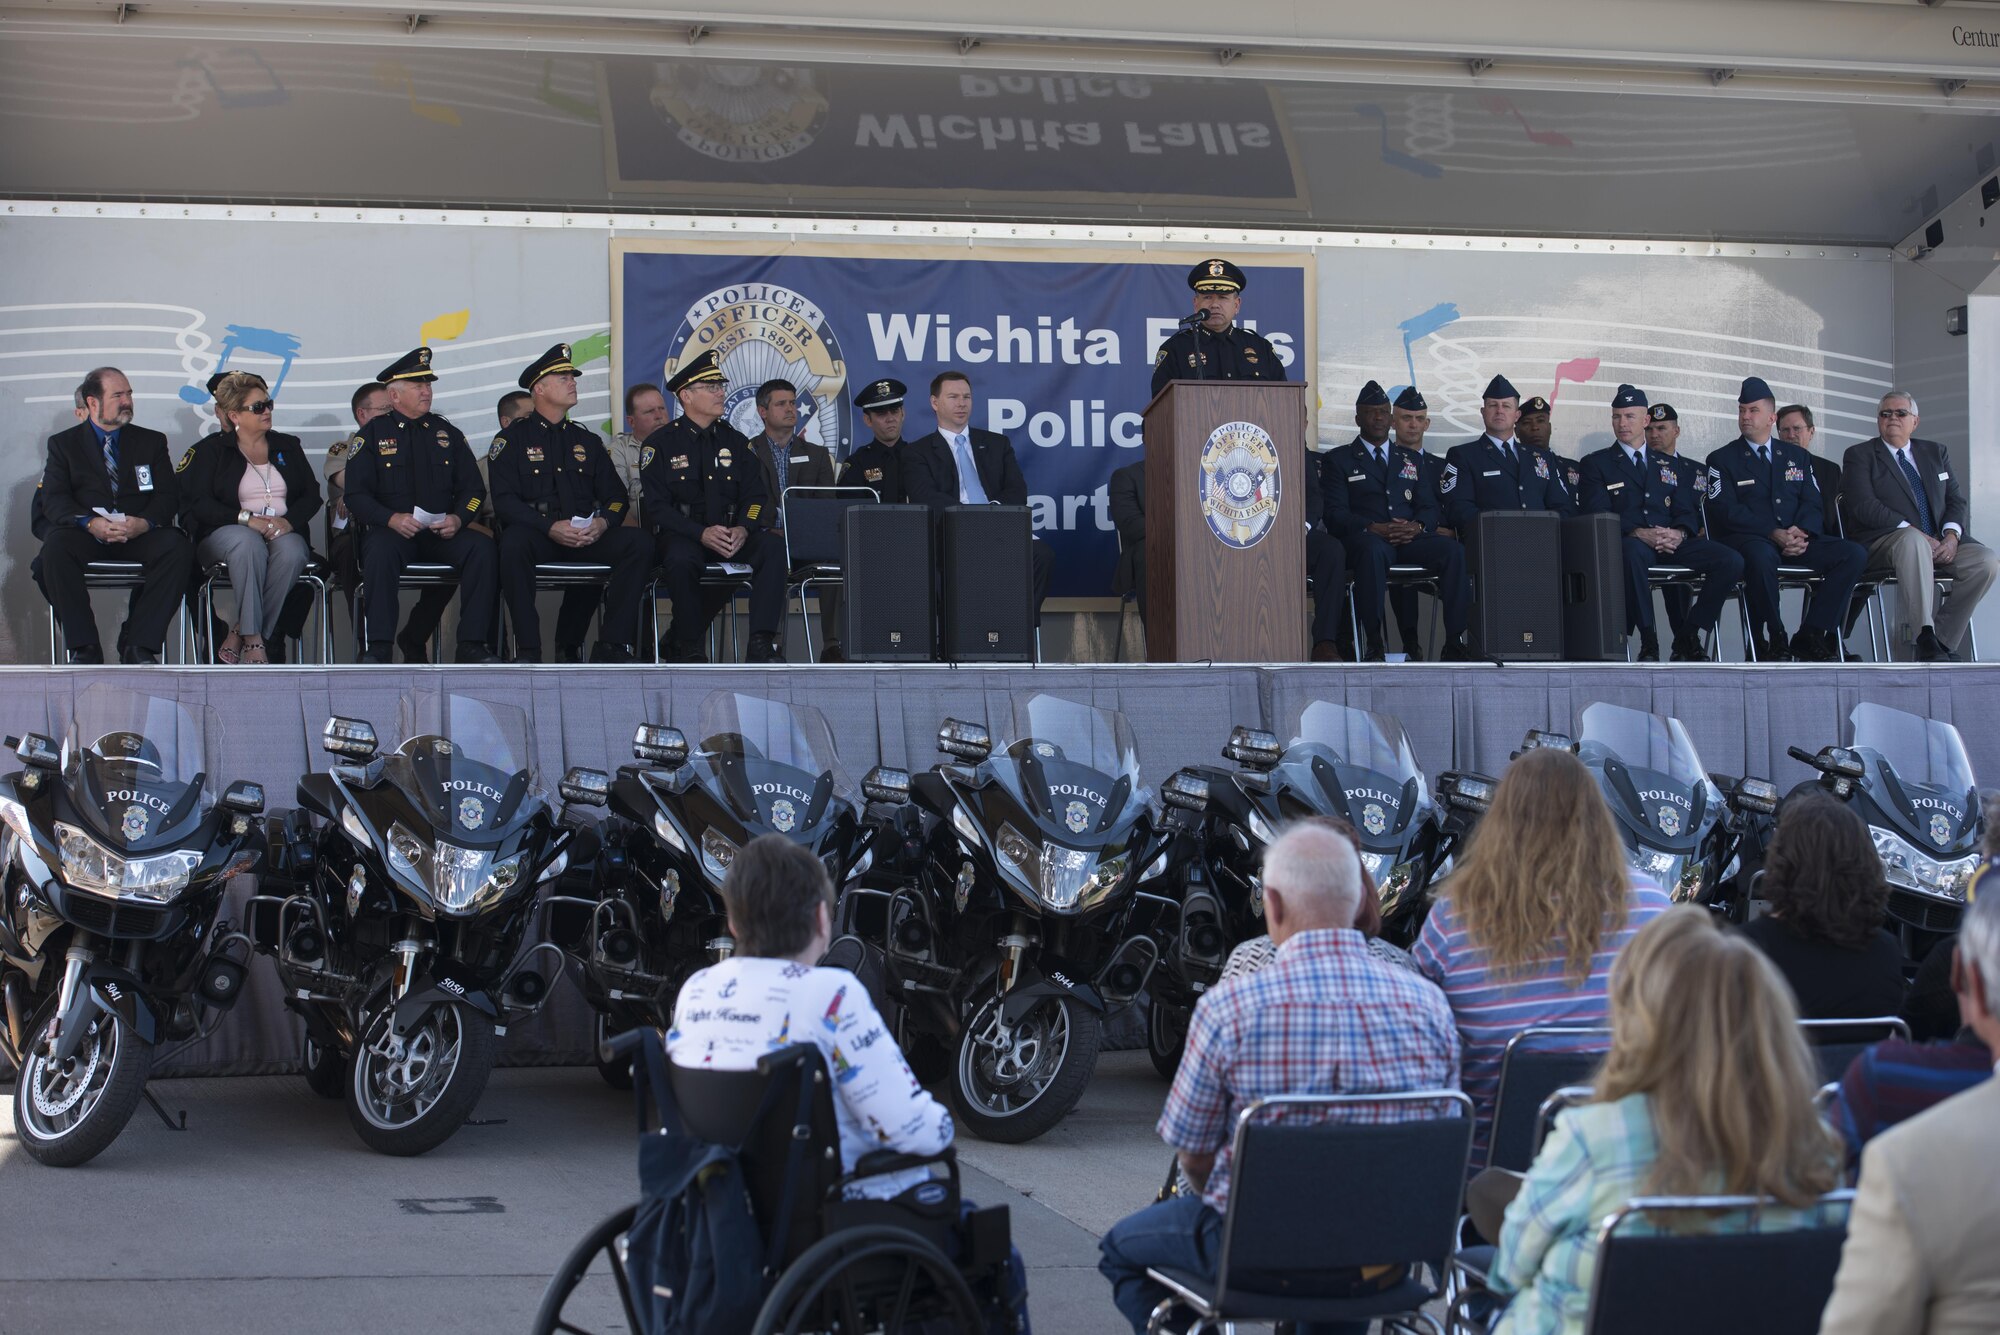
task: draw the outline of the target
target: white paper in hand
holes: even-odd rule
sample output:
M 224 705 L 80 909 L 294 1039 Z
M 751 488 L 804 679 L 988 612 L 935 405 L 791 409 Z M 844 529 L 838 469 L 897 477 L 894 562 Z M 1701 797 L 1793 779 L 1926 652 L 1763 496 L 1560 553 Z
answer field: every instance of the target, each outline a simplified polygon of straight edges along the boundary
M 752 574 L 753 568 L 749 563 L 723 562 L 720 568 L 726 574 L 740 576 Z
M 421 525 L 429 527 L 441 521 L 446 516 L 429 512 L 421 508 L 415 508 L 411 512 L 414 519 Z
M 113 522 L 123 522 L 126 517 L 123 513 L 101 507 L 93 507 L 95 515 Z
M 569 520 L 570 526 L 574 529 L 580 531 L 588 529 L 594 521 L 591 516 L 572 516 Z

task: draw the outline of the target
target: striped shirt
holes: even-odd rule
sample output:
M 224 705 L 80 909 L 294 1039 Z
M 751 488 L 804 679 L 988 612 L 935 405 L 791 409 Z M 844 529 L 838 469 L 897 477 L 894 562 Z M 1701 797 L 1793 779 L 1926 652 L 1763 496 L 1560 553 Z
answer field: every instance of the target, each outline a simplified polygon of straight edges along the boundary
M 1158 1124 L 1160 1138 L 1179 1151 L 1217 1156 L 1202 1197 L 1219 1214 L 1227 1209 L 1231 1137 L 1241 1109 L 1262 1097 L 1289 1094 L 1358 1094 L 1458 1088 L 1458 1039 L 1447 1004 L 1435 986 L 1415 973 L 1381 961 L 1354 930 L 1324 929 L 1297 933 L 1280 946 L 1266 968 L 1219 984 L 1202 997 L 1191 1018 L 1184 1055 Z M 1435 1106 L 1414 1104 L 1364 1106 L 1341 1113 L 1348 1121 L 1389 1122 L 1438 1115 Z
M 1993 1076 L 1994 1056 L 1968 1028 L 1952 1041 L 1920 1044 L 1897 1039 L 1886 1040 L 1862 1051 L 1845 1071 L 1830 1118 L 1847 1145 L 1849 1171 L 1858 1169 L 1863 1148 L 1875 1135 Z
M 1623 927 L 1603 937 L 1581 986 L 1569 977 L 1563 940 L 1553 938 L 1544 957 L 1520 971 L 1503 973 L 1489 966 L 1489 951 L 1475 944 L 1449 893 L 1440 898 L 1428 918 L 1413 951 L 1419 970 L 1443 989 L 1454 1015 L 1463 1046 L 1463 1087 L 1475 1102 L 1476 1118 L 1473 1167 L 1484 1165 L 1502 1059 L 1508 1039 L 1525 1029 L 1541 1026 L 1608 1026 L 1608 977 L 1614 958 L 1640 927 L 1672 906 L 1668 895 L 1650 879 L 1632 872 Z

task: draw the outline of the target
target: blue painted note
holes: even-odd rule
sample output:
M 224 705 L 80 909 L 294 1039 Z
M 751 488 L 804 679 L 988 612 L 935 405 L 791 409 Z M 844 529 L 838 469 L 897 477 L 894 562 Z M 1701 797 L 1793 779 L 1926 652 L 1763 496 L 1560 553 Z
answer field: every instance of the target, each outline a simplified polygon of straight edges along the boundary
M 1398 324 L 1402 334 L 1407 366 L 1411 385 L 1417 383 L 1412 349 L 1415 342 L 1442 329 L 1461 318 L 1455 303 L 1441 302 L 1429 309 Z
M 1378 121 L 1381 135 L 1380 156 L 1383 163 L 1412 173 L 1426 179 L 1437 179 L 1445 173 L 1443 167 L 1390 147 L 1388 139 L 1388 115 L 1381 106 L 1369 103 L 1355 105 L 1356 114 Z
M 238 349 L 282 358 L 282 364 L 269 392 L 275 399 L 302 344 L 296 335 L 263 328 L 233 325 L 225 326 L 225 337 L 221 345 L 221 354 L 212 373 L 224 371 L 234 352 Z M 197 405 L 210 401 L 211 396 L 203 385 L 187 385 L 180 388 L 179 397 L 186 403 Z
M 200 56 L 176 62 L 178 67 L 198 69 L 213 93 L 220 107 L 226 110 L 269 107 L 283 105 L 289 101 L 289 94 L 279 77 L 256 49 L 248 47 L 234 47 L 221 52 L 222 59 L 233 57 L 246 59 L 260 74 L 261 78 L 248 80 L 243 86 L 227 86 Z

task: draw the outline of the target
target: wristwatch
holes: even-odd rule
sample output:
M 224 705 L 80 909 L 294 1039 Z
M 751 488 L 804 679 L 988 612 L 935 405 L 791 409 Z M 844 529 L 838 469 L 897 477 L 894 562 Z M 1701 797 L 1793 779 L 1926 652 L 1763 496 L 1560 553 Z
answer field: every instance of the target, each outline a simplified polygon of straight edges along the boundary
M 237 515 L 237 523 L 243 525 L 247 525 L 252 517 L 250 511 L 246 509 L 240 509 Z

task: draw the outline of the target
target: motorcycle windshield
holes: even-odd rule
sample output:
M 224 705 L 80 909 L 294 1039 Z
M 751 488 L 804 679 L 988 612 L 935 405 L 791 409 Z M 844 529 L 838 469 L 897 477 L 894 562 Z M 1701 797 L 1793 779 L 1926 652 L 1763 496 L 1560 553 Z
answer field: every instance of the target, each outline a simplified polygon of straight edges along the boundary
M 221 742 L 221 728 L 210 708 L 147 695 L 102 682 L 90 685 L 75 698 L 63 745 L 63 776 L 74 805 L 96 834 L 126 848 L 149 847 L 178 838 L 202 813 L 213 791 L 205 760 L 208 741 Z
M 399 746 L 387 765 L 387 775 L 425 814 L 443 838 L 462 843 L 493 841 L 533 811 L 529 796 L 536 788 L 534 730 L 524 709 L 447 692 L 405 696 L 399 715 Z
M 1282 734 L 1290 739 L 1274 775 L 1285 788 L 1304 793 L 1323 793 L 1327 808 L 1344 814 L 1368 842 L 1395 843 L 1431 809 L 1428 788 L 1401 724 L 1394 718 L 1324 701 L 1311 701 L 1293 711 Z
M 1012 726 L 1003 748 L 1006 760 L 992 766 L 1003 788 L 1053 836 L 1073 844 L 1101 844 L 1147 806 L 1151 794 L 1140 785 L 1135 734 L 1122 713 L 1041 694 L 1017 693 L 1012 700 Z
M 832 798 L 854 803 L 858 792 L 840 762 L 830 728 L 820 710 L 741 693 L 714 692 L 702 702 L 698 724 L 700 740 L 690 760 L 698 777 L 747 826 L 763 826 L 784 833 L 816 827 L 833 810 Z
M 1678 719 L 1598 702 L 1583 710 L 1576 754 L 1598 775 L 1608 801 L 1623 821 L 1643 826 L 1649 841 L 1666 848 L 1691 847 L 1710 818 L 1720 811 L 1721 795 L 1710 782 L 1696 750 Z
M 1958 841 L 1977 821 L 1976 781 L 1959 732 L 1954 726 L 1877 704 L 1858 704 L 1850 715 L 1852 746 L 1865 763 L 1862 785 L 1879 809 L 1892 815 L 1931 844 L 1942 849 Z

